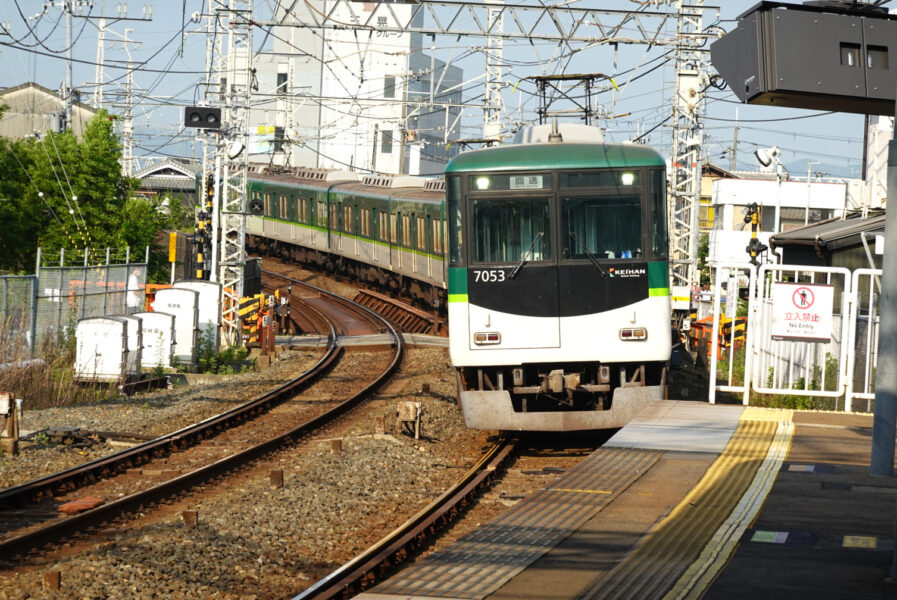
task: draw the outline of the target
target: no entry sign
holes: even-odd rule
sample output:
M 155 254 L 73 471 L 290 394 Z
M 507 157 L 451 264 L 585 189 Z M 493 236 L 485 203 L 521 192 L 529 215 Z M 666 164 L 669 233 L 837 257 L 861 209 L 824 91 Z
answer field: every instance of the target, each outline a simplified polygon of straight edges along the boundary
M 821 342 L 827 342 L 831 340 L 834 287 L 829 285 L 780 283 L 773 283 L 772 295 L 773 307 L 771 334 L 773 340 L 787 340 Z

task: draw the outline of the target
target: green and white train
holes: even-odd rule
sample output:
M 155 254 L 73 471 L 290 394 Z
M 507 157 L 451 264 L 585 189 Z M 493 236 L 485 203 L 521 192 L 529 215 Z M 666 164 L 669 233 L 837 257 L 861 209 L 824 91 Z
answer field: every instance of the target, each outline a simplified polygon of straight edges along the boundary
M 663 398 L 671 344 L 665 164 L 659 153 L 640 145 L 603 143 L 599 130 L 581 125 L 531 127 L 520 132 L 513 144 L 464 152 L 448 163 L 444 180 L 416 181 L 409 178 L 367 178 L 360 181 L 352 174 L 320 171 L 250 177 L 249 249 L 323 267 L 393 289 L 434 306 L 447 306 L 451 360 L 458 373 L 459 395 L 466 425 L 478 429 L 565 431 L 621 428 L 652 400 Z

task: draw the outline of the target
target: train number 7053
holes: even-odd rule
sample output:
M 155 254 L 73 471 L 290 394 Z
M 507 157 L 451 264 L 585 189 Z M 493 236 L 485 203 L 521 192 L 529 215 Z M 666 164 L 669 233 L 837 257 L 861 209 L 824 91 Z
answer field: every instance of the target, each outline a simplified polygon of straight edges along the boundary
M 492 282 L 501 282 L 506 280 L 505 270 L 495 269 L 491 269 L 489 270 L 474 270 L 475 282 L 491 283 Z

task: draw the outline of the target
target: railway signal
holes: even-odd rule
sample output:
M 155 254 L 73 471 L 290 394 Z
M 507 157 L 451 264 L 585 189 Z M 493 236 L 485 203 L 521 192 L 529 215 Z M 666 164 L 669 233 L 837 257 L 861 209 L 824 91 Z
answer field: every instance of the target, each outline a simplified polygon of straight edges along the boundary
M 215 129 L 221 129 L 221 109 L 201 106 L 195 106 L 191 107 L 185 107 L 184 114 L 184 127 Z

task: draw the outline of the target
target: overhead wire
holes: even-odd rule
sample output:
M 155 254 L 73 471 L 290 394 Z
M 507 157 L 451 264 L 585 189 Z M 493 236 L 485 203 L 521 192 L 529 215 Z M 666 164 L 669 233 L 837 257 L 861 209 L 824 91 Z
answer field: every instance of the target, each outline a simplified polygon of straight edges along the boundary
M 72 207 L 52 160 L 46 147 L 43 137 L 38 134 L 37 138 L 47 158 L 49 165 L 58 184 L 69 213 L 76 227 L 76 231 L 81 235 L 82 240 L 86 245 L 88 240 L 84 237 L 85 233 L 81 230 L 81 226 L 78 222 L 74 209 Z M 86 222 L 84 224 L 85 228 L 87 227 Z
M 39 189 L 28 171 L 22 163 L 14 149 L 13 145 L 10 145 L 9 148 L 12 155 L 21 169 L 25 174 L 35 191 L 37 195 L 43 202 L 46 206 L 49 212 L 62 228 L 63 232 L 75 248 L 76 245 L 64 223 L 63 223 L 45 197 L 44 193 Z

